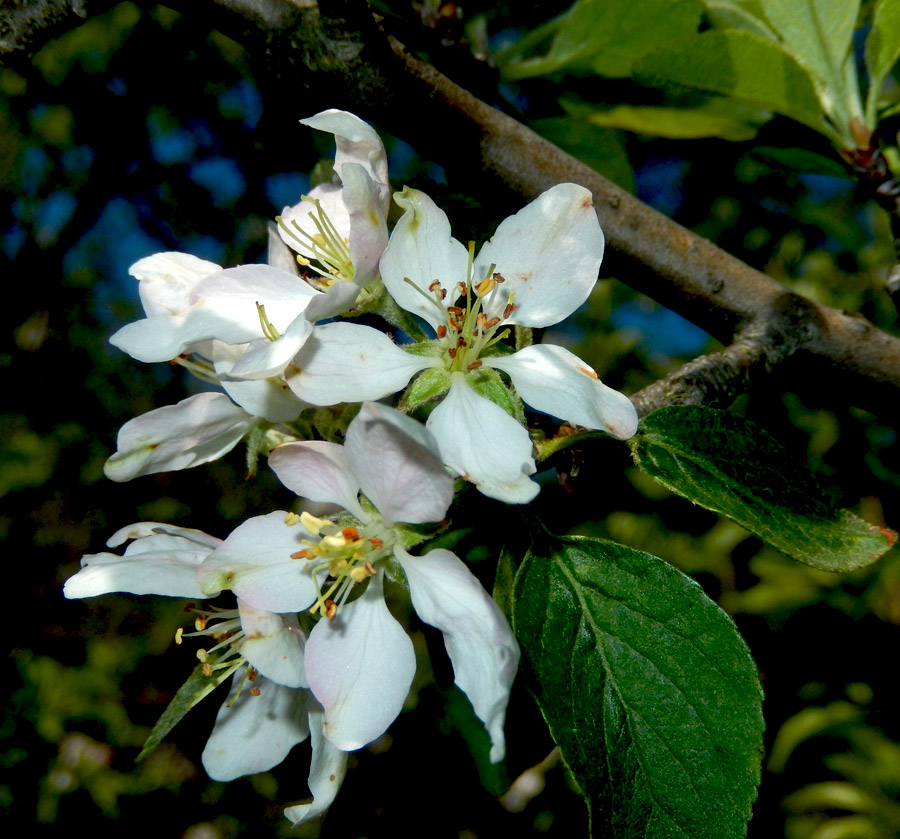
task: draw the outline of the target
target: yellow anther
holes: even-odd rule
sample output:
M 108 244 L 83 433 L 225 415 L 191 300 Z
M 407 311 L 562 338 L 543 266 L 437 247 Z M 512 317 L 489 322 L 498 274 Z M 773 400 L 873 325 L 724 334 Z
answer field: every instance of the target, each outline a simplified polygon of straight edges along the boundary
M 176 631 L 175 636 L 175 642 L 178 646 L 182 643 L 183 637 L 183 628 L 179 627 Z
M 288 512 L 285 517 L 284 523 L 288 526 L 292 526 L 296 524 L 301 521 L 301 516 L 299 516 L 295 513 L 291 512 Z
M 306 530 L 308 530 L 312 535 L 316 536 L 320 535 L 321 529 L 333 523 L 325 519 L 318 518 L 305 511 L 300 514 L 298 519 Z
M 341 535 L 327 535 L 322 537 L 320 544 L 326 547 L 339 549 L 347 547 L 347 540 Z
M 349 575 L 356 583 L 360 583 L 367 578 L 375 575 L 376 572 L 374 567 L 370 562 L 366 562 L 365 565 L 356 567 L 351 571 Z
M 491 277 L 487 277 L 473 287 L 478 295 L 483 297 L 491 291 L 495 287 L 496 283 Z
M 330 576 L 337 578 L 345 573 L 350 566 L 346 559 L 339 558 L 332 561 L 329 565 L 329 572 Z
M 196 652 L 196 656 L 198 660 L 205 664 L 209 658 L 207 651 L 204 649 L 198 649 Z

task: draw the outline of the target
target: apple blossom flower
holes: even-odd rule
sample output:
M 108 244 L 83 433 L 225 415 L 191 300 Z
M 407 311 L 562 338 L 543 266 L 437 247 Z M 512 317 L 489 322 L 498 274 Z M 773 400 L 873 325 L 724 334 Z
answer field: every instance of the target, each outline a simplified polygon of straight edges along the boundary
M 195 704 L 233 673 L 232 691 L 221 707 L 201 759 L 211 778 L 224 781 L 273 768 L 284 760 L 293 746 L 312 736 L 313 754 L 309 780 L 313 803 L 289 807 L 285 814 L 296 823 L 309 820 L 327 809 L 336 794 L 346 770 L 346 753 L 332 746 L 322 735 L 322 708 L 309 692 L 304 665 L 305 636 L 294 614 L 279 614 L 255 608 L 238 596 L 236 609 L 197 610 L 196 632 L 176 635 L 177 642 L 188 635 L 212 637 L 218 641 L 211 649 L 198 651 L 198 656 L 215 680 L 192 700 Z M 84 556 L 81 569 L 64 584 L 66 598 L 89 597 L 116 591 L 193 598 L 207 596 L 197 581 L 197 570 L 207 557 L 226 542 L 199 531 L 155 522 L 143 522 L 120 529 L 107 542 L 113 549 L 129 541 L 123 555 L 104 553 Z M 269 515 L 262 526 L 271 546 L 291 550 L 298 547 L 306 531 L 284 524 L 295 517 L 283 512 Z M 257 567 L 265 566 L 267 557 L 264 550 Z M 300 601 L 307 605 L 312 594 L 306 594 Z
M 334 523 L 303 513 L 299 524 L 314 535 L 291 560 L 316 584 L 317 596 L 312 610 L 320 614 L 306 647 L 306 672 L 311 691 L 324 708 L 324 735 L 333 746 L 346 751 L 359 748 L 380 736 L 399 713 L 416 670 L 412 641 L 385 607 L 383 595 L 384 574 L 406 581 L 418 617 L 442 631 L 457 683 L 491 736 L 491 759 L 498 762 L 505 753 L 503 725 L 510 688 L 519 660 L 519 648 L 500 609 L 461 560 L 448 550 L 436 549 L 417 557 L 409 553 L 409 529 L 402 526 L 442 521 L 453 496 L 453 483 L 436 452 L 432 435 L 420 424 L 391 408 L 367 402 L 349 426 L 344 446 L 320 441 L 288 443 L 271 451 L 270 465 L 287 488 L 312 501 L 336 503 L 348 511 L 354 524 Z M 232 579 L 244 584 L 236 552 L 225 552 L 225 544 L 205 560 L 199 571 L 200 584 L 215 589 Z M 276 587 L 260 586 L 252 593 L 261 609 L 282 597 Z M 349 600 L 361 583 L 367 584 L 359 597 Z
M 452 237 L 448 218 L 425 193 L 407 188 L 394 197 L 404 210 L 380 262 L 384 285 L 400 306 L 428 322 L 437 338 L 407 354 L 370 327 L 346 323 L 326 325 L 302 349 L 284 378 L 299 399 L 320 405 L 381 398 L 404 387 L 415 373 L 422 373 L 412 386 L 416 404 L 441 399 L 426 420 L 445 463 L 487 495 L 512 503 L 529 502 L 539 490 L 529 476 L 535 472 L 530 436 L 517 414 L 521 410 L 497 373 L 507 374 L 520 398 L 533 409 L 590 429 L 600 429 L 621 440 L 635 434 L 638 414 L 627 397 L 603 384 L 592 368 L 568 350 L 554 345 L 531 345 L 509 354 L 500 343 L 513 326 L 546 327 L 562 321 L 587 299 L 596 281 L 605 243 L 588 190 L 574 184 L 561 184 L 547 191 L 514 216 L 505 220 L 477 255 Z
M 279 231 L 284 241 L 300 255 L 300 262 L 320 275 L 322 288 L 339 290 L 339 281 L 350 281 L 359 291 L 378 275 L 378 262 L 388 240 L 386 220 L 390 204 L 387 158 L 382 142 L 373 128 L 358 117 L 345 111 L 331 109 L 302 120 L 302 124 L 334 135 L 336 144 L 334 171 L 339 183 L 326 183 L 316 186 L 296 205 L 284 208 L 279 219 Z

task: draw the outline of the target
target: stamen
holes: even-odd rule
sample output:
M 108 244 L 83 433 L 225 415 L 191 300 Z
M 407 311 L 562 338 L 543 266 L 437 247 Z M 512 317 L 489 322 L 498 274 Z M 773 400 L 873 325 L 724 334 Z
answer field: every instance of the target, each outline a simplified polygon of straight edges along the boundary
M 264 336 L 271 341 L 275 341 L 280 337 L 280 333 L 275 328 L 268 319 L 266 314 L 264 305 L 256 302 L 260 324 Z
M 484 363 L 480 360 L 477 360 L 467 365 L 467 370 L 473 370 L 481 367 Z
M 447 335 L 447 327 L 444 325 L 439 325 L 437 328 L 437 338 L 442 339 Z
M 328 620 L 332 621 L 335 619 L 337 611 L 337 604 L 333 600 L 329 599 L 324 602 L 325 610 L 324 615 Z
M 512 313 L 518 308 L 513 302 L 509 302 L 505 308 L 503 314 L 503 318 L 505 319 L 509 318 Z
M 284 523 L 288 526 L 292 526 L 295 525 L 301 521 L 301 517 L 295 513 L 291 512 L 288 512 L 285 517 Z
M 492 276 L 493 279 L 497 284 L 505 282 L 505 278 L 498 272 L 495 272 Z

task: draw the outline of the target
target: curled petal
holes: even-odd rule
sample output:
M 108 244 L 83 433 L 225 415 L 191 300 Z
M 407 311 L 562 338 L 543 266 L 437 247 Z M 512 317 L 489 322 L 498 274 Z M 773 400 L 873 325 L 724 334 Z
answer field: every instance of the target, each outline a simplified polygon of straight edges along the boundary
M 249 414 L 223 394 L 201 393 L 183 400 L 175 405 L 156 409 L 129 421 L 120 429 L 117 439 L 117 450 L 104 465 L 105 475 L 112 480 L 122 482 L 143 475 L 189 468 L 217 459 L 229 451 L 259 422 L 259 418 Z
M 114 592 L 126 592 L 136 594 L 155 594 L 174 597 L 201 598 L 205 596 L 197 579 L 197 570 L 204 559 L 213 551 L 215 547 L 181 535 L 152 531 L 143 536 L 148 522 L 126 528 L 131 533 L 139 533 L 135 541 L 130 544 L 122 556 L 109 553 L 87 555 L 81 559 L 82 569 L 64 583 L 64 595 L 71 600 Z M 122 543 L 115 538 L 124 532 L 120 530 L 110 541 L 113 546 Z
M 295 745 L 305 740 L 309 733 L 306 706 L 308 691 L 286 687 L 263 678 L 256 680 L 252 685 L 258 689 L 258 696 L 251 692 L 251 685 L 236 678 L 228 698 L 219 710 L 214 727 L 202 755 L 202 761 L 208 775 L 215 780 L 230 781 L 242 776 L 266 771 L 281 763 Z
M 604 248 L 604 238 L 593 206 L 591 192 L 571 183 L 558 185 L 545 192 L 515 215 L 504 220 L 490 241 L 483 246 L 475 261 L 475 276 L 480 279 L 486 275 L 491 264 L 505 278 L 485 300 L 485 312 L 490 316 L 503 317 L 507 304 L 513 302 L 516 308 L 507 318 L 507 322 L 535 327 L 545 327 L 559 322 L 574 312 L 588 297 L 596 282 Z
M 232 400 L 249 413 L 274 423 L 294 421 L 308 405 L 297 398 L 281 377 L 273 377 L 265 379 L 242 379 L 232 378 L 230 374 L 235 362 L 240 359 L 247 345 L 232 346 L 214 340 L 203 354 L 213 361 L 214 369 L 220 385 Z
M 389 525 L 399 522 L 411 524 L 440 521 L 444 517 L 453 497 L 453 479 L 448 475 L 439 455 L 436 441 L 424 426 L 396 410 L 376 403 L 366 403 L 348 428 L 344 447 L 350 463 L 363 491 Z
M 591 429 L 601 429 L 618 439 L 628 439 L 636 433 L 638 421 L 636 409 L 627 396 L 603 384 L 591 367 L 566 349 L 555 345 L 542 344 L 525 347 L 512 355 L 503 357 L 497 356 L 484 359 L 485 364 L 507 373 L 524 402 L 536 410 L 558 417 L 568 422 Z
M 238 607 L 244 638 L 241 648 L 241 653 L 253 667 L 268 679 L 291 688 L 308 687 L 304 671 L 304 654 L 305 638 L 295 615 L 281 615 L 253 608 L 238 597 Z
M 349 214 L 350 227 L 349 240 L 351 262 L 354 268 L 353 283 L 360 287 L 367 285 L 379 273 L 379 260 L 388 244 L 387 224 L 378 187 L 363 167 L 353 163 L 346 163 L 342 168 L 343 200 Z
M 324 733 L 332 745 L 345 751 L 360 748 L 383 734 L 399 713 L 408 693 L 415 671 L 416 662 L 412 642 L 387 609 L 383 596 L 382 571 L 368 581 L 367 590 L 355 601 L 339 608 L 335 620 L 320 620 L 312 630 L 306 649 L 307 678 L 314 696 L 323 705 L 325 714 Z
M 283 511 L 276 511 L 267 515 L 251 518 L 234 530 L 216 551 L 209 555 L 198 570 L 198 578 L 205 595 L 212 596 L 227 588 L 254 608 L 280 613 L 295 612 L 308 608 L 316 598 L 317 590 L 302 558 L 293 559 L 292 555 L 304 549 L 303 541 L 313 538 L 300 524 L 287 524 L 296 518 Z
M 425 193 L 407 187 L 401 192 L 395 194 L 395 201 L 406 210 L 392 232 L 389 244 L 381 259 L 381 273 L 384 284 L 396 302 L 406 310 L 421 317 L 435 329 L 446 322 L 446 307 L 452 305 L 459 295 L 455 284 L 466 281 L 468 262 L 468 250 L 452 237 L 450 225 L 446 215 Z M 447 293 L 441 304 L 429 287 L 438 280 Z
M 503 728 L 510 690 L 519 662 L 519 647 L 506 620 L 498 606 L 467 567 L 451 551 L 436 549 L 421 557 L 413 557 L 398 548 L 395 553 L 407 576 L 413 605 L 420 619 L 442 631 L 446 648 L 452 664 L 456 683 L 469 699 L 476 714 L 484 723 L 492 742 L 490 758 L 493 763 L 502 760 L 505 754 L 505 744 Z
M 348 755 L 346 751 L 336 748 L 324 737 L 323 728 L 324 711 L 314 698 L 309 697 L 309 723 L 311 735 L 312 756 L 309 774 L 308 785 L 313 798 L 311 803 L 292 806 L 285 809 L 285 815 L 295 826 L 311 820 L 325 812 L 334 800 L 346 774 Z
M 267 223 L 268 239 L 267 264 L 281 271 L 299 276 L 298 264 L 293 252 L 282 239 L 280 228 L 272 221 Z
M 139 292 L 144 309 L 148 317 L 161 315 L 176 316 L 183 314 L 189 306 L 190 296 L 197 284 L 202 280 L 222 270 L 220 266 L 187 253 L 171 252 L 163 252 L 146 257 L 133 264 L 128 272 L 139 281 Z
M 318 113 L 312 117 L 300 120 L 301 124 L 323 131 L 331 133 L 335 136 L 336 148 L 334 171 L 344 181 L 344 164 L 351 163 L 359 164 L 364 168 L 379 187 L 385 212 L 387 211 L 389 199 L 388 166 L 386 152 L 377 132 L 367 123 L 355 115 L 345 111 L 331 109 Z
M 531 440 L 527 430 L 501 408 L 475 392 L 466 382 L 463 374 L 455 372 L 449 392 L 428 418 L 427 427 L 437 440 L 442 460 L 464 478 L 474 483 L 483 494 L 510 503 L 527 503 L 535 497 L 540 487 L 528 477 L 535 472 Z
M 142 538 L 162 534 L 169 536 L 178 536 L 202 546 L 214 549 L 222 544 L 222 540 L 195 529 L 157 522 L 141 522 L 118 529 L 107 541 L 107 547 L 117 547 L 130 540 L 140 540 L 135 542 L 126 553 L 141 553 L 152 549 L 153 541 Z
M 383 333 L 370 327 L 343 322 L 336 322 L 317 327 L 295 360 L 294 365 L 285 371 L 285 378 L 292 391 L 301 399 L 312 404 L 321 406 L 380 399 L 402 389 L 416 372 L 439 363 L 434 359 L 411 355 L 398 347 Z
M 286 331 L 274 340 L 259 338 L 252 341 L 240 358 L 231 368 L 230 376 L 237 378 L 252 379 L 262 379 L 280 375 L 297 354 L 312 333 L 313 326 L 302 313 L 289 325 Z
M 358 502 L 359 483 L 351 467 L 343 446 L 325 441 L 305 441 L 285 444 L 274 448 L 269 456 L 269 464 L 282 483 L 299 496 L 312 501 L 334 503 L 361 519 L 367 518 Z

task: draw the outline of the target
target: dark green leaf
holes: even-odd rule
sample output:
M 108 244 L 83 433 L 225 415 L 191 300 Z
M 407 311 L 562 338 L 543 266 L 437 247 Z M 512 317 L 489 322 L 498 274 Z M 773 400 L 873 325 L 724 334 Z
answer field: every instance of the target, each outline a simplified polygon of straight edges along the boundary
M 213 675 L 204 674 L 204 664 L 199 664 L 184 684 L 179 689 L 155 725 L 136 760 L 140 761 L 146 758 L 162 741 L 175 726 L 188 712 L 192 707 L 229 677 L 233 671 L 229 667 L 220 672 L 213 671 Z M 209 663 L 214 663 L 212 656 Z
M 770 165 L 797 173 L 812 174 L 818 174 L 847 179 L 852 177 L 848 169 L 835 158 L 827 157 L 802 148 L 783 148 L 767 146 L 758 146 L 753 149 L 752 154 Z
M 450 727 L 462 737 L 474 762 L 481 785 L 493 795 L 500 797 L 509 787 L 509 780 L 504 761 L 493 764 L 490 760 L 491 741 L 482 721 L 476 716 L 468 697 L 454 685 L 446 694 L 445 711 L 445 718 Z
M 847 571 L 870 564 L 893 545 L 897 537 L 892 531 L 872 525 L 845 510 L 837 509 L 829 500 L 811 472 L 795 461 L 778 441 L 748 420 L 717 410 L 692 406 L 662 408 L 642 420 L 638 433 L 630 443 L 637 464 L 671 490 L 708 509 L 721 513 L 797 560 L 823 570 Z
M 663 839 L 669 837 L 744 837 L 758 781 L 762 730 L 761 693 L 754 663 L 734 624 L 689 577 L 654 556 L 613 543 L 589 539 L 549 539 L 529 555 L 518 572 L 515 589 L 514 629 L 522 648 L 526 676 L 566 762 L 580 786 L 590 809 L 593 836 L 620 839 Z

